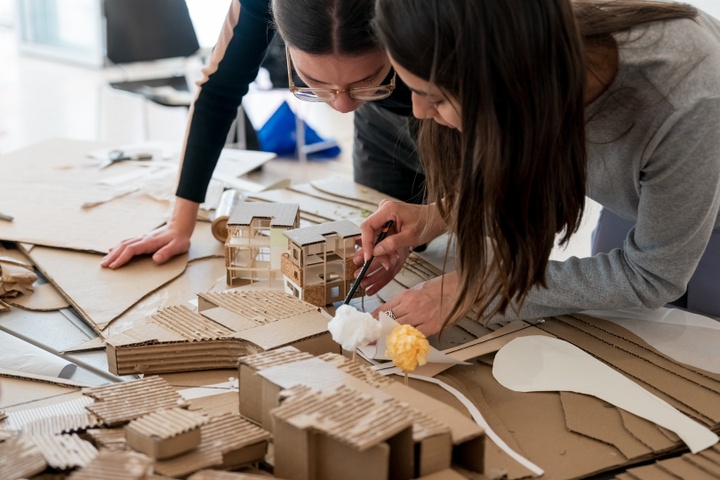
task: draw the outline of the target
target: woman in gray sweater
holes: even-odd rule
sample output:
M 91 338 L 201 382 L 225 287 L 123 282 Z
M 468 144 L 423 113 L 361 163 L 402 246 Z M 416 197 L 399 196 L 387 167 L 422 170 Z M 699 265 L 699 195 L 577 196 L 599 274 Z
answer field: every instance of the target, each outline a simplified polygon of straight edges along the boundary
M 375 26 L 399 76 L 412 91 L 413 113 L 424 120 L 419 139 L 421 161 L 425 170 L 430 206 L 417 206 L 388 201 L 363 224 L 363 256 L 370 257 L 373 238 L 387 219 L 395 219 L 396 231 L 373 249 L 380 262 L 415 244 L 424 242 L 447 230 L 458 240 L 457 270 L 406 292 L 379 308 L 431 335 L 476 308 L 482 321 L 540 317 L 586 310 L 634 307 L 658 308 L 674 300 L 693 311 L 720 317 L 720 22 L 686 5 L 632 0 L 601 2 L 586 0 L 378 0 Z M 586 195 L 604 205 L 605 211 L 596 232 L 594 256 L 549 262 L 557 234 L 564 243 L 578 227 Z M 363 282 L 373 294 L 391 275 L 378 269 Z

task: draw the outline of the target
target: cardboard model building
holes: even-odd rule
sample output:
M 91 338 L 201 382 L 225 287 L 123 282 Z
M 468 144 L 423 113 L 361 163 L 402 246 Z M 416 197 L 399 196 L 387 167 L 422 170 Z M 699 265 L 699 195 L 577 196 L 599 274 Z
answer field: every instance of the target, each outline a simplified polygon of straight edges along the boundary
M 126 444 L 134 450 L 145 454 L 154 459 L 165 459 L 184 453 L 197 447 L 201 441 L 201 426 L 207 423 L 207 417 L 198 413 L 178 408 L 157 411 L 130 422 L 125 428 Z
M 296 387 L 282 404 L 271 412 L 274 419 L 275 468 L 274 473 L 277 477 L 296 480 L 372 479 L 408 479 L 413 477 L 413 454 L 412 421 L 409 409 L 403 404 L 376 391 L 362 393 L 340 385 L 335 391 L 318 391 L 305 387 Z
M 283 231 L 299 227 L 300 215 L 299 205 L 295 204 L 252 202 L 239 202 L 226 224 L 228 235 L 225 244 L 225 253 L 228 285 L 233 285 L 236 280 L 272 280 L 279 277 L 281 265 L 280 259 L 282 254 L 286 249 L 286 240 L 282 235 Z
M 155 462 L 154 473 L 173 478 L 183 478 L 197 471 L 207 468 L 236 469 L 249 464 L 261 461 L 266 456 L 270 434 L 266 431 L 238 415 L 227 413 L 210 418 L 207 424 L 201 427 L 201 442 L 198 447 L 182 455 L 169 459 Z
M 405 411 L 411 417 L 413 448 L 412 471 L 415 476 L 430 474 L 450 467 L 452 456 L 458 464 L 471 471 L 483 472 L 484 437 L 482 428 L 453 408 L 399 382 L 383 376 L 340 355 L 328 354 L 316 358 L 291 347 L 284 348 L 241 358 L 239 364 L 240 413 L 275 433 L 276 441 L 280 433 L 274 430 L 277 425 L 272 419 L 272 410 L 280 405 L 285 391 L 299 385 L 308 387 L 318 391 L 333 391 L 342 385 L 361 393 L 370 393 L 405 403 Z
M 314 305 L 321 306 L 343 300 L 349 291 L 354 280 L 353 272 L 357 269 L 352 260 L 355 253 L 355 244 L 361 233 L 359 227 L 351 221 L 343 220 L 285 231 L 284 235 L 288 238 L 288 252 L 282 254 L 281 262 L 285 291 Z M 359 289 L 355 296 L 365 295 L 363 289 Z
M 234 290 L 235 291 L 199 293 L 198 298 L 199 313 L 185 306 L 168 307 L 135 324 L 135 328 L 107 338 L 107 351 L 109 370 L 118 375 L 142 373 L 147 374 L 230 368 L 236 368 L 238 357 L 290 345 L 314 354 L 339 351 L 339 346 L 333 341 L 327 329 L 330 316 L 318 308 L 281 291 L 269 290 Z

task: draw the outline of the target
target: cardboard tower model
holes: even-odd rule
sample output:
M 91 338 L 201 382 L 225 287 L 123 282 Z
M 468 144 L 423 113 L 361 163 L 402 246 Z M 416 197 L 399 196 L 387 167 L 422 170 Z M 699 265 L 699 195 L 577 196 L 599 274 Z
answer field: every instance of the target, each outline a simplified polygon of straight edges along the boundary
M 299 227 L 299 204 L 288 204 L 253 202 L 240 202 L 234 210 L 227 223 L 228 236 L 225 245 L 225 254 L 227 274 L 227 284 L 232 286 L 237 279 L 254 280 L 273 280 L 280 276 L 280 257 L 286 250 L 286 241 L 282 234 L 284 230 L 293 229 Z
M 347 220 L 343 220 L 285 231 L 284 234 L 288 240 L 287 252 L 282 254 L 281 267 L 286 292 L 316 306 L 322 306 L 344 299 L 354 280 L 353 272 L 357 269 L 352 260 L 355 253 L 355 243 L 362 233 L 357 225 Z M 365 293 L 360 287 L 354 296 L 361 296 Z

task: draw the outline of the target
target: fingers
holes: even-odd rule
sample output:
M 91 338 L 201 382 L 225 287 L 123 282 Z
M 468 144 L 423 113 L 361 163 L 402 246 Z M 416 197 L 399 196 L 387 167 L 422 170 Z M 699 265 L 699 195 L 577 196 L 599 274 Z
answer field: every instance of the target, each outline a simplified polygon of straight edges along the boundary
M 126 240 L 112 250 L 112 252 L 101 261 L 101 266 L 113 269 L 121 267 L 131 260 L 134 256 L 152 253 L 157 250 L 156 242 L 142 237 L 137 239 Z
M 174 239 L 167 245 L 157 250 L 157 252 L 152 257 L 155 262 L 159 264 L 163 264 L 172 258 L 188 251 L 190 246 L 189 240 L 181 239 Z

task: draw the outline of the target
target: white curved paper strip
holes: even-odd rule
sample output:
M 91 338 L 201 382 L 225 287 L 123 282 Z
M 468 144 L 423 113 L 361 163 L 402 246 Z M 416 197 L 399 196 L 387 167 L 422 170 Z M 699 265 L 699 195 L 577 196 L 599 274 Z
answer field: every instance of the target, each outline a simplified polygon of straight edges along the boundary
M 411 378 L 424 381 L 435 384 L 439 386 L 456 397 L 469 412 L 474 421 L 484 429 L 486 436 L 492 440 L 495 444 L 509 456 L 526 468 L 538 476 L 542 476 L 545 471 L 515 451 L 500 438 L 490 427 L 479 410 L 468 398 L 455 388 L 442 381 L 432 377 L 413 374 L 407 374 Z
M 609 403 L 670 430 L 676 433 L 688 446 L 694 454 L 718 443 L 718 436 L 707 428 L 683 414 L 666 402 L 572 344 L 555 338 L 540 336 L 529 336 L 512 340 L 497 352 L 493 365 L 493 373 L 498 382 L 509 389 L 522 392 L 543 391 L 568 391 L 595 396 Z

